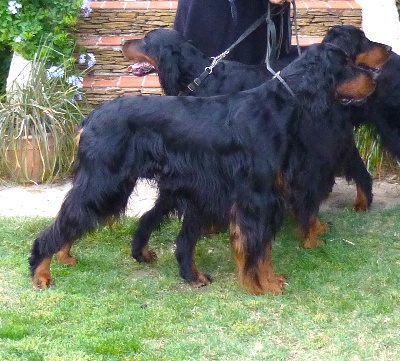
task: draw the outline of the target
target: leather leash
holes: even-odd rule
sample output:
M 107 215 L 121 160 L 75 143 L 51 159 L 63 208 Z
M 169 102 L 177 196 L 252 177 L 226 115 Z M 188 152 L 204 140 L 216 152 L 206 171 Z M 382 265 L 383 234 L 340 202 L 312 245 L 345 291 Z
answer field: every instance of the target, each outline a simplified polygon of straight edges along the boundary
M 273 73 L 273 78 L 278 78 L 292 96 L 295 97 L 295 95 L 288 85 L 281 76 L 270 67 L 271 45 L 270 38 L 276 39 L 276 30 L 271 18 L 270 3 L 268 0 L 267 8 L 267 12 L 263 15 L 250 26 L 231 46 L 218 56 L 212 58 L 211 65 L 205 68 L 204 71 L 189 84 L 188 83 L 187 89 L 191 92 L 201 85 L 202 81 L 208 77 L 212 73 L 213 69 L 219 62 L 225 58 L 234 47 L 242 41 L 252 32 L 265 21 L 267 22 L 267 34 L 268 38 L 267 45 L 266 66 L 272 75 Z M 299 56 L 301 53 L 298 39 L 297 28 L 296 11 L 295 0 L 292 0 L 296 33 L 296 40 Z M 178 95 L 184 95 L 183 90 Z

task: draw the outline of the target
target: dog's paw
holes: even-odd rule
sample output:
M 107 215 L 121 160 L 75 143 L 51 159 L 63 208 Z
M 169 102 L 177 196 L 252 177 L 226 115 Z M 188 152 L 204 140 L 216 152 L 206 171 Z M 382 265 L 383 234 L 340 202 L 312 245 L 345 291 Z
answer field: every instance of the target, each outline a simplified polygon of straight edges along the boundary
M 212 279 L 210 275 L 198 273 L 198 278 L 194 281 L 190 282 L 190 285 L 195 288 L 198 288 L 203 287 L 209 285 L 212 281 Z

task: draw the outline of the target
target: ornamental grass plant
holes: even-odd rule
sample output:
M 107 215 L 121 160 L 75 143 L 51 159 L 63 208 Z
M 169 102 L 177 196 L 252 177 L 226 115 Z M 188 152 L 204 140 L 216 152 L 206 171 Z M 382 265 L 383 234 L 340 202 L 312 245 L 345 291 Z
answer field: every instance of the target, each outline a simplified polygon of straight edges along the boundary
M 77 128 L 83 117 L 82 110 L 82 104 L 78 101 L 81 97 L 79 91 L 81 84 L 81 77 L 71 75 L 74 70 L 73 59 L 66 59 L 58 66 L 49 67 L 49 59 L 53 58 L 56 51 L 44 43 L 38 50 L 33 59 L 26 84 L 22 86 L 15 82 L 10 91 L 0 99 L 0 178 L 24 183 L 33 182 L 48 182 L 65 177 L 70 173 L 75 151 L 75 135 Z M 39 170 L 33 171 L 33 163 L 38 164 Z M 30 156 L 25 153 L 31 148 L 35 149 Z M 56 56 L 62 58 L 62 53 Z

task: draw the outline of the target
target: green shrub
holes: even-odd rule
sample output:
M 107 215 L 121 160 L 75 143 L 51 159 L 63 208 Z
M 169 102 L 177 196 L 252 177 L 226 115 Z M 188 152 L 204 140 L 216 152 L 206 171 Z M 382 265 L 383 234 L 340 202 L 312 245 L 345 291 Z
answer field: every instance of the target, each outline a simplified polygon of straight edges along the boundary
M 0 44 L 3 46 L 8 46 L 19 53 L 24 57 L 29 60 L 33 59 L 37 49 L 44 37 L 46 37 L 49 45 L 57 51 L 53 56 L 57 56 L 59 60 L 58 54 L 62 54 L 67 57 L 71 56 L 75 41 L 73 34 L 74 27 L 80 14 L 82 0 L 2 0 L 0 3 Z
M 6 86 L 6 82 L 8 74 L 12 56 L 12 51 L 11 46 L 7 45 L 4 45 L 0 44 L 0 64 L 3 64 L 0 68 L 0 95 L 4 94 Z
M 366 126 L 362 126 L 356 130 L 355 135 L 356 143 L 359 150 L 360 154 L 364 161 L 366 165 L 368 170 L 372 173 L 380 173 L 384 155 L 383 151 L 381 147 L 379 138 L 376 137 L 372 129 Z

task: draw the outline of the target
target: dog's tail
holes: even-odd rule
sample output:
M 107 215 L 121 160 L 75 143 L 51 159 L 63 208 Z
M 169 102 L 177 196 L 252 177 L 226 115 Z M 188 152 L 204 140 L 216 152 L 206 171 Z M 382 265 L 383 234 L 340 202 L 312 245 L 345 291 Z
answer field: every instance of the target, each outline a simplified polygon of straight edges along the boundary
M 123 180 L 105 176 L 101 180 L 97 177 L 90 177 L 81 169 L 76 174 L 73 184 L 73 186 L 66 196 L 58 214 L 54 222 L 37 237 L 33 243 L 31 256 L 29 259 L 30 271 L 33 279 L 36 279 L 37 269 L 45 268 L 49 275 L 46 283 L 50 282 L 51 278 L 49 268 L 52 256 L 66 246 L 70 247 L 75 241 L 88 232 L 93 231 L 97 226 L 113 220 L 119 217 L 125 210 L 130 195 L 135 185 L 136 181 L 135 177 L 130 177 Z

